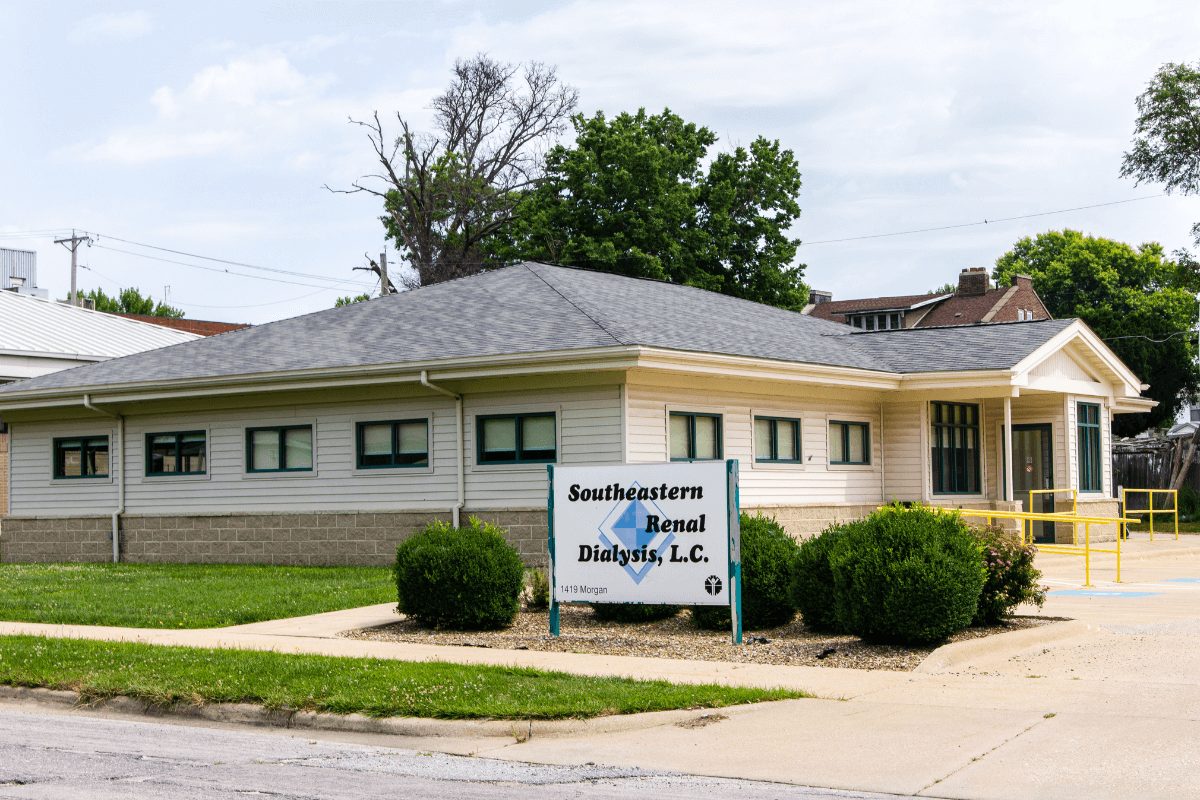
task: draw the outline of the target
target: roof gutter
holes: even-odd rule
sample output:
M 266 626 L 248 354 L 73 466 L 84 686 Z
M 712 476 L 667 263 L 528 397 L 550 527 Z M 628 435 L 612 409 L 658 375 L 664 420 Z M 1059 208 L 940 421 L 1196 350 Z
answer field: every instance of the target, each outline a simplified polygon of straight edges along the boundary
M 99 408 L 90 402 L 90 395 L 84 393 L 83 400 L 83 406 L 95 412 L 116 419 L 118 423 L 118 445 L 116 454 L 110 454 L 110 471 L 114 462 L 117 467 L 118 493 L 118 508 L 112 512 L 112 527 L 111 534 L 113 563 L 119 563 L 119 520 L 125 509 L 125 461 L 124 454 L 125 420 L 122 415 Z
M 455 528 L 460 527 L 460 513 L 465 504 L 465 496 L 464 423 L 462 395 L 438 386 L 428 381 L 428 374 L 427 370 L 422 370 L 420 377 L 421 384 L 433 391 L 454 398 L 456 403 L 457 455 L 457 477 L 458 499 L 456 505 L 452 507 L 452 523 Z

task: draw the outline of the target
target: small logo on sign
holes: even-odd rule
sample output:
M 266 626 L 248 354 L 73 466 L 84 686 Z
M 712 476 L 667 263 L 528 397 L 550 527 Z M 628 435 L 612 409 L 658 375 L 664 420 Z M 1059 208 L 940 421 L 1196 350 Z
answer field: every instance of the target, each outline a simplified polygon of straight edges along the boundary
M 705 590 L 710 595 L 717 595 L 722 591 L 723 585 L 721 579 L 715 575 L 710 575 L 705 581 Z

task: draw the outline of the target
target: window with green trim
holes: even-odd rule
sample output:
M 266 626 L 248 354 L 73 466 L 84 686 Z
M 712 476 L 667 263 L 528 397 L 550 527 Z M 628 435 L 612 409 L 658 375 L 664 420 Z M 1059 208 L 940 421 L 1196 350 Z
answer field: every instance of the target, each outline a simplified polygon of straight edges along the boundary
M 508 415 L 477 416 L 478 446 L 478 460 L 480 464 L 499 463 L 547 463 L 556 461 L 556 417 L 554 413 L 543 413 Z
M 146 474 L 150 476 L 161 475 L 194 475 L 206 473 L 206 434 L 203 430 L 178 433 L 161 433 L 147 434 L 146 439 L 147 460 L 146 465 Z
M 1079 490 L 1086 492 L 1097 492 L 1102 491 L 1101 436 L 1100 425 L 1100 405 L 1082 402 L 1077 404 L 1078 453 L 1079 469 Z
M 669 452 L 671 461 L 708 460 L 722 459 L 722 419 L 720 415 L 699 414 L 672 412 L 669 415 Z
M 755 448 L 755 461 L 769 463 L 793 463 L 801 461 L 800 432 L 800 420 L 796 419 L 769 417 L 755 417 L 754 422 Z
M 56 479 L 99 478 L 109 477 L 109 438 L 106 436 L 92 437 L 58 438 L 53 440 L 54 458 L 54 475 Z
M 870 463 L 869 425 L 865 423 L 834 421 L 829 423 L 829 464 L 848 465 L 864 465 Z
M 980 435 L 978 406 L 973 404 L 941 403 L 930 403 L 931 433 L 931 462 L 933 485 L 933 492 L 937 494 L 971 494 L 980 493 Z
M 247 471 L 254 473 L 311 471 L 313 467 L 313 426 L 284 426 L 282 427 L 248 428 L 246 432 L 247 460 Z
M 357 424 L 357 466 L 361 469 L 416 467 L 427 467 L 429 463 L 428 419 L 362 422 Z

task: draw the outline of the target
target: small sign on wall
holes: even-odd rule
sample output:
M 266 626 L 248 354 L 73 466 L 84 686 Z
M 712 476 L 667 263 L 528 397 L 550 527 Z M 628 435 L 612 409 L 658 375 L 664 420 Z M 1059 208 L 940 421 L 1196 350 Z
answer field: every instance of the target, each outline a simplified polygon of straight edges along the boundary
M 730 606 L 735 644 L 741 641 L 740 539 L 736 460 L 600 466 L 548 467 L 550 480 L 548 512 L 551 571 L 551 633 L 558 636 L 559 602 L 629 603 Z

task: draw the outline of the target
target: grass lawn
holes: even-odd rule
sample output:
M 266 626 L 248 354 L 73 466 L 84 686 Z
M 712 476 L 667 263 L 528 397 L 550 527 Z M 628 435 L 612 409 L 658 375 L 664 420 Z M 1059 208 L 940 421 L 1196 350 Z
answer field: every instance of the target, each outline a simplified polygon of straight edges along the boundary
M 1174 519 L 1169 516 L 1156 516 L 1154 526 L 1156 536 L 1160 533 L 1169 533 L 1173 536 L 1175 531 L 1174 524 Z M 1179 521 L 1179 533 L 1200 533 L 1200 521 L 1187 522 Z M 1145 532 L 1149 530 L 1149 523 L 1130 523 L 1129 530 Z
M 193 564 L 5 564 L 0 565 L 0 620 L 9 621 L 150 628 L 198 628 L 221 627 L 304 615 L 397 601 L 396 588 L 389 569 L 364 567 L 302 567 Z
M 87 701 L 124 694 L 157 704 L 243 702 L 275 709 L 285 708 L 342 713 L 356 712 L 378 717 L 409 716 L 455 719 L 490 718 L 547 719 L 705 707 L 709 708 L 806 696 L 802 692 L 710 685 L 684 685 L 610 677 L 588 677 L 516 667 L 500 667 L 195 648 L 22 636 L 0 637 L 0 684 L 75 690 Z

